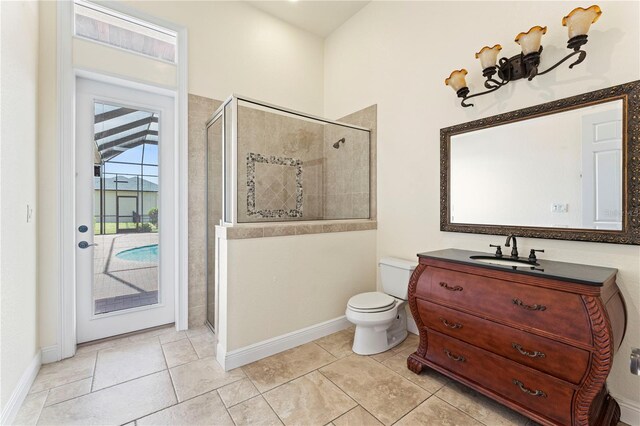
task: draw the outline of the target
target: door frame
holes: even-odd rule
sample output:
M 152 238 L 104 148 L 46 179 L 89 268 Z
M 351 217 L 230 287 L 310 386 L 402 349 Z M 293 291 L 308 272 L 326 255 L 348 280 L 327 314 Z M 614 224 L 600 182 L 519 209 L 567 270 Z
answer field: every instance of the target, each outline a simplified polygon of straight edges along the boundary
M 178 34 L 176 77 L 176 87 L 161 87 L 148 82 L 133 81 L 117 75 L 74 67 L 73 60 L 74 19 L 73 10 L 74 2 L 57 2 L 57 72 L 58 76 L 57 93 L 58 103 L 57 120 L 58 128 L 57 143 L 58 153 L 57 196 L 58 248 L 57 253 L 58 275 L 57 279 L 58 297 L 57 347 L 54 356 L 49 355 L 45 362 L 52 362 L 73 356 L 76 351 L 76 279 L 75 178 L 75 116 L 76 78 L 82 77 L 102 82 L 119 85 L 175 98 L 175 143 L 173 152 L 176 172 L 175 177 L 177 200 L 173 213 L 176 231 L 175 298 L 175 330 L 184 330 L 188 328 L 188 154 L 187 31 L 185 27 L 155 17 L 118 3 L 109 3 L 108 7 L 131 16 L 171 29 Z

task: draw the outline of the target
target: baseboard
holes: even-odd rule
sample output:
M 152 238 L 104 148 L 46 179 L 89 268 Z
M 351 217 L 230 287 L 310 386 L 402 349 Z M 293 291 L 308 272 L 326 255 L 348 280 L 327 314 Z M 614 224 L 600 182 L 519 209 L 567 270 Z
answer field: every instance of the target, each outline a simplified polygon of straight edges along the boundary
M 10 398 L 2 412 L 0 420 L 0 424 L 5 425 L 12 424 L 28 393 L 36 377 L 41 365 L 41 353 L 39 350 L 20 378 L 20 379 L 12 393 Z
M 41 363 L 46 364 L 56 362 L 60 360 L 60 353 L 58 345 L 53 345 L 51 346 L 42 348 L 41 353 Z
M 348 328 L 351 324 L 344 315 L 337 318 L 302 329 L 238 349 L 230 351 L 225 354 L 218 352 L 218 360 L 222 367 L 227 371 L 247 364 L 309 342 L 342 330 Z M 219 352 L 222 348 L 218 345 Z
M 632 426 L 640 426 L 640 404 L 636 402 L 623 397 L 612 395 L 612 396 L 617 402 L 620 407 L 621 411 L 621 416 L 620 420 L 625 423 Z

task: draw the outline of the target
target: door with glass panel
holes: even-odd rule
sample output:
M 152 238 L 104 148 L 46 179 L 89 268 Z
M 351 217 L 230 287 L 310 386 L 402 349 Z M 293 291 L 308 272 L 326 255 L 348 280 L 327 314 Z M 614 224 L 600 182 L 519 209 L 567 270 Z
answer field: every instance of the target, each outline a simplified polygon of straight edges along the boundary
M 76 225 L 77 339 L 80 343 L 174 322 L 174 297 L 176 240 L 173 207 L 177 200 L 175 186 L 175 164 L 171 155 L 174 138 L 174 98 L 78 77 L 76 105 Z

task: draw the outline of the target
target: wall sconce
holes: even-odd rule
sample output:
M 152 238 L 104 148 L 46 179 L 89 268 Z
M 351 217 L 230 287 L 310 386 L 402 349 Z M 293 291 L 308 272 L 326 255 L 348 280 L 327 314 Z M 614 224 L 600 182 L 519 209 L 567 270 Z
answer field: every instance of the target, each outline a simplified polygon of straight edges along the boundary
M 579 7 L 574 9 L 562 19 L 562 25 L 568 27 L 568 39 L 567 48 L 574 50 L 565 57 L 549 68 L 543 71 L 538 70 L 542 50 L 541 41 L 542 37 L 547 31 L 547 27 L 534 26 L 526 32 L 522 32 L 517 35 L 514 41 L 521 46 L 521 53 L 510 58 L 497 58 L 502 46 L 497 44 L 492 47 L 485 46 L 474 55 L 480 61 L 485 79 L 484 87 L 489 90 L 469 95 L 470 91 L 466 84 L 465 77 L 468 73 L 465 69 L 456 70 L 445 80 L 445 84 L 450 86 L 462 100 L 461 105 L 466 108 L 474 105 L 464 102 L 469 99 L 496 91 L 511 81 L 526 78 L 530 81 L 536 76 L 546 74 L 574 56 L 578 55 L 577 60 L 568 66 L 571 68 L 580 63 L 586 58 L 586 52 L 580 48 L 587 43 L 587 34 L 591 25 L 597 21 L 602 13 L 601 8 L 595 4 L 586 9 Z

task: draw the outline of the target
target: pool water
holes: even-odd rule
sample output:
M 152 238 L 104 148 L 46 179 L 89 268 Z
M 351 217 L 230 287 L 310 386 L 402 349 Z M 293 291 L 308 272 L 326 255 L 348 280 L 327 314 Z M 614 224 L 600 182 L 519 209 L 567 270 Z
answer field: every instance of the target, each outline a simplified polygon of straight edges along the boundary
M 157 263 L 158 259 L 158 244 L 152 244 L 154 245 L 143 246 L 130 249 L 122 251 L 116 254 L 116 257 L 123 260 L 131 261 L 144 262 L 148 262 Z

